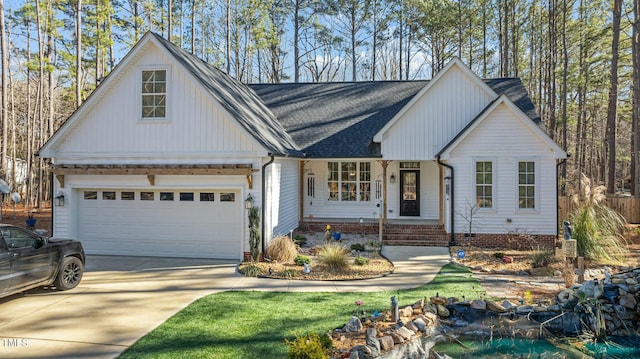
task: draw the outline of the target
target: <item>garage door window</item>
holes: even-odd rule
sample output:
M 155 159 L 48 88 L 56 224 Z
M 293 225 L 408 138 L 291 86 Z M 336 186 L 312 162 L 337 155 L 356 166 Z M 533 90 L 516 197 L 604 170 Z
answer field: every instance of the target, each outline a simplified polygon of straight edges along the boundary
M 174 199 L 174 193 L 172 192 L 160 192 L 160 201 L 173 201 Z
M 84 199 L 87 200 L 97 200 L 97 191 L 84 191 Z
M 194 201 L 194 193 L 192 192 L 180 192 L 180 201 Z
M 121 200 L 135 200 L 135 192 L 121 192 Z
M 141 192 L 140 195 L 140 200 L 143 201 L 153 201 L 154 199 L 154 192 Z
M 102 199 L 105 200 L 115 200 L 116 198 L 116 192 L 112 191 L 103 191 L 102 195 Z
M 235 193 L 220 193 L 220 201 L 223 202 L 234 202 L 235 200 Z
M 203 202 L 213 202 L 215 197 L 214 193 L 208 193 L 202 192 L 204 193 L 200 193 L 200 201 Z

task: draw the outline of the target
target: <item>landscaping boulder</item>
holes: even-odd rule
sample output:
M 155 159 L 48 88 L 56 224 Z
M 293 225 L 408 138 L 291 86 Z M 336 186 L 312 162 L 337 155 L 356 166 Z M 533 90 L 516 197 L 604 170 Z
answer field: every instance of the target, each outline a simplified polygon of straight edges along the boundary
M 352 317 L 350 321 L 344 326 L 342 330 L 347 333 L 352 332 L 360 332 L 363 328 L 362 322 L 361 322 L 359 318 L 355 317 Z

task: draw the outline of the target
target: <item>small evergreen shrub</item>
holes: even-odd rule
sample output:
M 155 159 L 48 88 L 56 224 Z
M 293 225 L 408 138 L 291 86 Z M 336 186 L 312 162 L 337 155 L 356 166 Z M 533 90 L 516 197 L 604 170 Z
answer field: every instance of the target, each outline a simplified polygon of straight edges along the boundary
M 294 239 L 294 243 L 300 247 L 304 246 L 307 242 L 307 238 L 303 235 L 295 235 L 293 241 Z
M 350 246 L 350 249 L 353 251 L 357 251 L 361 252 L 365 251 L 365 246 L 363 244 L 359 243 L 355 243 Z
M 348 256 L 346 248 L 342 245 L 338 243 L 333 242 L 329 242 L 324 244 L 319 248 L 318 255 L 318 261 L 322 264 L 326 266 L 328 271 L 333 273 L 345 271 L 349 266 L 349 265 L 347 260 Z
M 370 260 L 368 258 L 361 256 L 357 256 L 354 261 L 355 264 L 358 265 L 362 266 L 364 265 L 368 265 Z
M 493 257 L 498 258 L 496 259 L 501 259 L 503 258 L 505 254 L 502 252 L 495 252 L 494 254 L 493 252 Z
M 287 236 L 278 236 L 280 237 L 273 238 L 266 249 L 266 254 L 268 258 L 284 263 L 291 262 L 295 259 L 298 254 L 296 246 L 294 242 Z
M 330 346 L 326 346 L 326 340 L 317 334 L 314 333 L 300 336 L 297 335 L 295 339 L 291 341 L 284 339 L 288 348 L 287 355 L 287 359 L 325 359 L 329 358 L 328 353 Z
M 308 256 L 302 255 L 298 255 L 295 259 L 294 261 L 296 265 L 302 266 L 305 264 L 310 264 L 311 262 L 311 258 Z

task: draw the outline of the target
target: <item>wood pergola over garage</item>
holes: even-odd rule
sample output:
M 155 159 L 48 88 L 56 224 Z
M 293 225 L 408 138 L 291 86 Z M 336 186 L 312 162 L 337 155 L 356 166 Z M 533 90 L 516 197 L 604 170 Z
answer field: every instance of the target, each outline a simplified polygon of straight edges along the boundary
M 204 186 L 167 185 L 165 181 L 156 181 L 156 176 L 186 177 L 181 183 L 189 183 L 186 176 L 245 176 L 251 188 L 253 172 L 259 171 L 246 164 L 172 165 L 84 165 L 56 165 L 52 169 L 62 189 L 65 184 L 65 176 L 76 181 L 73 189 L 75 201 L 69 205 L 77 209 L 76 228 L 77 236 L 83 243 L 88 254 L 218 258 L 227 259 L 239 259 L 242 255 L 242 236 L 244 224 L 243 199 L 240 189 L 211 184 Z M 101 187 L 77 186 L 79 178 L 90 178 L 94 176 L 106 176 Z M 144 182 L 134 176 L 146 176 L 148 183 Z M 111 182 L 110 178 L 120 178 Z

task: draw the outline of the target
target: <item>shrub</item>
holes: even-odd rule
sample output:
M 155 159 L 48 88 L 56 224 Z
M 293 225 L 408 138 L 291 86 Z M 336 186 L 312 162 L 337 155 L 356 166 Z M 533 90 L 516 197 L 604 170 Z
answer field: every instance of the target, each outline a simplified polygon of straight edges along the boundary
M 362 256 L 358 256 L 354 259 L 354 263 L 361 266 L 369 264 L 370 259 Z
M 307 242 L 307 238 L 303 235 L 297 235 L 295 236 L 294 237 L 294 243 L 297 245 L 301 247 L 304 246 Z
M 622 260 L 629 253 L 623 235 L 626 222 L 622 216 L 602 203 L 606 198 L 606 187 L 602 186 L 591 188 L 591 182 L 586 176 L 582 175 L 581 184 L 581 193 L 574 196 L 574 202 L 579 206 L 570 216 L 573 228 L 572 236 L 577 242 L 578 255 L 591 259 L 602 260 Z
M 501 259 L 503 258 L 505 254 L 502 252 L 495 252 L 494 254 L 493 252 L 493 257 L 498 258 L 496 259 Z
M 350 246 L 350 249 L 353 251 L 357 251 L 361 252 L 365 251 L 365 248 L 363 244 L 359 243 L 355 243 Z
M 326 266 L 329 272 L 341 272 L 348 268 L 349 265 L 347 259 L 348 255 L 345 247 L 338 243 L 333 242 L 329 242 L 324 244 L 319 248 L 318 255 L 318 261 L 322 264 Z
M 282 271 L 275 274 L 278 275 L 276 276 L 283 278 L 293 278 L 297 277 L 299 273 L 296 270 L 292 269 L 286 269 Z
M 532 266 L 536 268 L 540 267 L 544 267 L 550 264 L 554 257 L 554 252 L 550 250 L 539 250 L 533 254 L 532 262 Z
M 262 274 L 262 269 L 254 264 L 250 264 L 250 265 L 245 266 L 241 271 L 244 275 L 252 277 L 256 277 L 261 274 Z
M 295 259 L 298 254 L 297 249 L 293 241 L 289 237 L 285 236 L 279 236 L 271 240 L 266 250 L 266 254 L 268 258 L 278 261 L 283 262 L 291 262 Z
M 301 255 L 296 256 L 296 257 L 294 261 L 296 265 L 302 266 L 305 264 L 309 264 L 311 263 L 311 259 L 309 256 Z
M 298 336 L 293 340 L 291 341 L 284 339 L 288 348 L 287 357 L 289 359 L 324 359 L 329 358 L 328 353 L 329 346 L 327 346 L 326 339 L 314 333 L 306 335 Z

